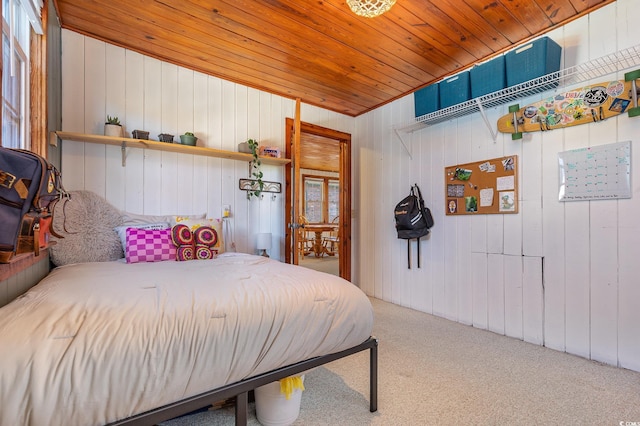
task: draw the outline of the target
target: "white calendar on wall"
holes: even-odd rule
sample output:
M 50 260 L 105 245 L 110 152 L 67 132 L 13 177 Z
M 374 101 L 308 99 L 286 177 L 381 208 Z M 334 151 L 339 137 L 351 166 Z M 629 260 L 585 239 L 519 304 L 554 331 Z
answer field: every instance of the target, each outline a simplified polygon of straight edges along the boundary
M 625 141 L 617 143 L 603 145 L 566 151 L 558 154 L 559 178 L 559 201 L 601 200 L 606 199 L 631 198 L 631 141 Z

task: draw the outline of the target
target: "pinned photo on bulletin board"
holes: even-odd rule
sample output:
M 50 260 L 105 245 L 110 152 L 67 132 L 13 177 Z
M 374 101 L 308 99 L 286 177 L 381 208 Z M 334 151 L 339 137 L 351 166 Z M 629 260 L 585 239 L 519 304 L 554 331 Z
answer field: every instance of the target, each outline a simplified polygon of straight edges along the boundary
M 517 159 L 516 155 L 503 157 L 452 166 L 445 168 L 445 199 L 446 207 L 445 211 L 447 215 L 482 214 L 509 214 L 518 212 Z

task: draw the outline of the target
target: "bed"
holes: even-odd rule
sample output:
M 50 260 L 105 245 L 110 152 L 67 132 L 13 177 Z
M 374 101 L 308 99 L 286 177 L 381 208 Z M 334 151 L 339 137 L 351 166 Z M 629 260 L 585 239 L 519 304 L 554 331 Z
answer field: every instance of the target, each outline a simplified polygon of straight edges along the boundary
M 361 290 L 341 278 L 259 256 L 237 253 L 223 253 L 213 259 L 184 262 L 173 261 L 128 263 L 123 259 L 109 261 L 72 263 L 57 267 L 35 287 L 0 310 L 0 425 L 53 425 L 154 424 L 231 397 L 236 397 L 236 424 L 246 424 L 247 393 L 256 387 L 361 351 L 370 350 L 370 411 L 377 410 L 377 340 L 372 337 L 373 314 L 370 302 Z

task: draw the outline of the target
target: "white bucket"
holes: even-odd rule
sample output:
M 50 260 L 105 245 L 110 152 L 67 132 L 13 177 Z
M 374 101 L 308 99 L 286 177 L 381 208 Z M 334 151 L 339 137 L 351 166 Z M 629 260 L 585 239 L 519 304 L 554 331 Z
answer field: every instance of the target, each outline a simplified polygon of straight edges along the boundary
M 280 381 L 276 381 L 257 388 L 254 390 L 255 398 L 256 415 L 259 422 L 265 426 L 287 426 L 292 424 L 298 418 L 300 411 L 302 392 L 300 389 L 295 389 L 287 401 L 285 394 L 280 391 Z M 304 374 L 301 378 L 304 383 Z

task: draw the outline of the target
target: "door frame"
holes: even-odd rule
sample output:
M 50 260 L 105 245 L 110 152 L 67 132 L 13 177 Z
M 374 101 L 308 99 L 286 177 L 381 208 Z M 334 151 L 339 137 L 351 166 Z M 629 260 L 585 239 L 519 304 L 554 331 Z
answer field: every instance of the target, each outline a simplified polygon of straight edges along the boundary
M 351 134 L 304 122 L 300 122 L 300 134 L 307 133 L 332 139 L 340 144 L 340 170 L 339 174 L 340 190 L 340 204 L 339 227 L 340 231 L 339 250 L 339 275 L 350 282 L 351 276 Z M 292 225 L 298 222 L 292 218 L 294 198 L 291 190 L 295 163 L 287 163 L 285 170 L 285 221 L 288 225 L 285 230 L 285 262 L 293 263 L 295 233 L 295 229 Z M 286 117 L 286 158 L 294 159 L 295 146 L 294 119 Z M 297 188 L 295 202 L 299 204 L 300 184 Z

